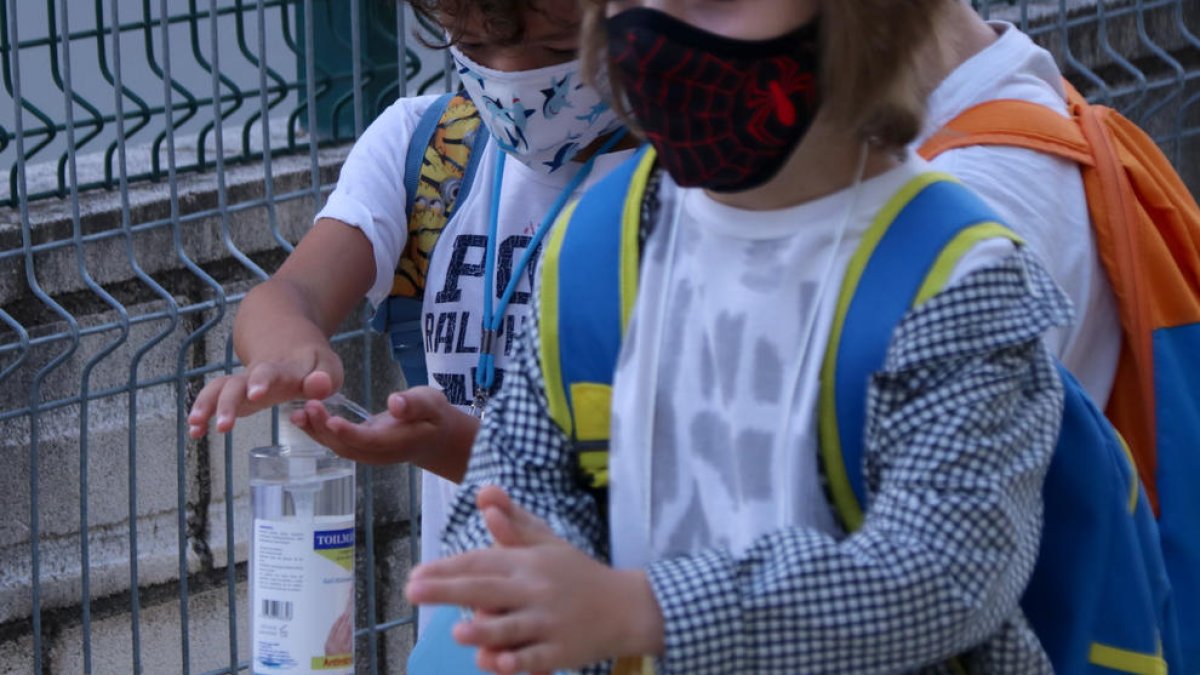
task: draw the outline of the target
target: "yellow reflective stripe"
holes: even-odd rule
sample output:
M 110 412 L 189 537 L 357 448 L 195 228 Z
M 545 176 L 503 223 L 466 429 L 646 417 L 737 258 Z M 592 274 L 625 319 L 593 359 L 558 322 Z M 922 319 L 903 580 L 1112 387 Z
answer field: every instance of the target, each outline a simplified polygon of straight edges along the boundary
M 572 408 L 577 439 L 584 442 L 608 441 L 610 436 L 612 386 L 606 384 L 591 382 L 577 382 L 570 385 Z M 590 478 L 593 487 L 602 488 L 608 486 L 608 449 L 585 450 L 579 453 L 579 465 Z
M 587 450 L 578 453 L 578 465 L 589 478 L 593 488 L 606 488 L 609 482 L 608 461 L 608 449 L 602 450 Z
M 612 386 L 606 384 L 591 382 L 575 382 L 570 385 L 571 400 L 574 413 L 574 425 L 576 438 L 581 441 L 608 440 L 610 431 Z
M 1122 649 L 1099 643 L 1092 643 L 1089 652 L 1089 662 L 1095 665 L 1122 672 L 1143 675 L 1167 675 L 1168 669 L 1162 654 L 1161 643 L 1156 654 L 1149 654 Z
M 1135 513 L 1138 501 L 1139 493 L 1139 480 L 1135 460 L 1129 447 L 1126 441 L 1117 429 L 1114 427 L 1113 432 L 1118 439 L 1129 463 L 1129 468 L 1131 472 L 1128 505 L 1128 510 L 1131 514 Z
M 1002 224 L 994 222 L 984 222 L 966 228 L 947 244 L 940 254 L 921 285 L 913 306 L 919 306 L 944 288 L 957 264 L 975 245 L 986 239 L 1005 238 L 1019 244 L 1024 242 L 1021 238 Z
M 636 296 L 638 277 L 638 233 L 640 224 L 642 203 L 649 177 L 657 155 L 652 147 L 646 150 L 633 174 L 624 205 L 621 222 L 621 231 L 620 279 L 622 335 L 629 321 Z
M 563 211 L 552 228 L 542 264 L 540 285 L 539 312 L 539 352 L 550 415 L 569 438 L 573 430 L 570 408 L 567 402 L 562 373 L 559 322 L 559 284 L 561 255 L 566 232 L 578 202 L 573 200 Z
M 851 486 L 845 469 L 837 424 L 835 376 L 837 346 L 840 342 L 849 305 L 869 259 L 888 228 L 902 210 L 919 192 L 932 183 L 956 179 L 944 173 L 930 172 L 914 178 L 892 197 L 876 216 L 849 262 L 838 299 L 832 328 L 822 367 L 820 387 L 820 409 L 819 414 L 820 450 L 834 507 L 848 529 L 852 531 L 861 526 L 863 513 Z

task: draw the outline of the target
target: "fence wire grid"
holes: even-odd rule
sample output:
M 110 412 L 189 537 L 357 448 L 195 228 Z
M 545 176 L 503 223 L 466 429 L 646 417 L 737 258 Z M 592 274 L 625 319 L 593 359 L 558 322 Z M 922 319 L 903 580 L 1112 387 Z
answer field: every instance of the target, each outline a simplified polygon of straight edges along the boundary
M 278 437 L 268 419 L 246 420 L 234 433 L 191 441 L 185 415 L 204 380 L 238 367 L 230 342 L 231 317 L 246 291 L 278 266 L 324 202 L 351 141 L 395 98 L 450 88 L 445 54 L 424 48 L 413 33 L 430 30 L 392 0 L 0 0 L 0 400 L 0 448 L 9 470 L 0 472 L 0 503 L 10 516 L 0 526 L 0 663 L 16 672 L 236 673 L 248 669 L 246 570 L 248 499 L 245 450 Z M 973 4 L 986 17 L 1014 22 L 1054 54 L 1064 73 L 1093 100 L 1115 106 L 1150 132 L 1195 190 L 1200 181 L 1200 0 L 998 0 Z M 399 595 L 415 550 L 416 485 L 407 467 L 359 471 L 357 672 L 400 672 L 414 636 L 413 613 Z M 375 410 L 399 380 L 382 341 L 367 332 L 360 313 L 334 338 L 347 366 L 347 393 Z

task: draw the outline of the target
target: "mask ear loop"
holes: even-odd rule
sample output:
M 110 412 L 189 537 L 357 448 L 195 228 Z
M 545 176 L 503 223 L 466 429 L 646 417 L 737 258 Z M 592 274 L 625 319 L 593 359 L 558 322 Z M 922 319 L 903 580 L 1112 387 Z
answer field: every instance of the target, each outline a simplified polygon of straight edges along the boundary
M 784 462 L 785 479 L 795 476 L 795 467 L 798 451 L 788 448 L 796 415 L 804 412 L 797 413 L 794 408 L 799 391 L 802 387 L 801 376 L 804 364 L 809 358 L 808 352 L 812 345 L 816 327 L 830 282 L 834 275 L 840 249 L 844 241 L 846 231 L 857 207 L 871 143 L 868 139 L 862 142 L 846 208 L 836 230 L 834 242 L 826 258 L 825 268 L 821 275 L 813 305 L 800 336 L 802 341 L 790 380 L 794 383 L 785 406 L 780 410 L 786 417 L 784 432 L 777 442 L 781 444 Z M 778 521 L 781 525 L 792 521 L 797 513 L 797 490 L 787 490 L 778 503 L 780 509 Z

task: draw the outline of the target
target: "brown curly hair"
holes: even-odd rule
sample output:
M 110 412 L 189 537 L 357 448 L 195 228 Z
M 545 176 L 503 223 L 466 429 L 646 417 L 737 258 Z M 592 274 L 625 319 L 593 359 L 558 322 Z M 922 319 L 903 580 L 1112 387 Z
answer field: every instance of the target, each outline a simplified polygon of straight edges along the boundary
M 446 29 L 449 39 L 434 42 L 418 31 L 418 39 L 427 46 L 433 48 L 445 48 L 454 44 L 465 31 L 469 23 L 476 17 L 480 17 L 487 41 L 505 45 L 519 45 L 525 36 L 526 28 L 526 16 L 531 12 L 548 14 L 553 1 L 525 0 L 406 0 L 421 21 L 434 25 L 439 25 Z
M 858 138 L 889 148 L 903 147 L 914 140 L 920 132 L 925 113 L 925 99 L 931 87 L 921 76 L 920 61 L 938 49 L 938 24 L 943 10 L 960 0 L 820 0 L 822 52 L 822 105 L 831 110 L 833 119 L 846 120 Z M 583 54 L 587 77 L 606 87 L 615 107 L 626 117 L 618 78 L 607 81 L 607 38 L 604 23 L 607 0 L 585 0 Z

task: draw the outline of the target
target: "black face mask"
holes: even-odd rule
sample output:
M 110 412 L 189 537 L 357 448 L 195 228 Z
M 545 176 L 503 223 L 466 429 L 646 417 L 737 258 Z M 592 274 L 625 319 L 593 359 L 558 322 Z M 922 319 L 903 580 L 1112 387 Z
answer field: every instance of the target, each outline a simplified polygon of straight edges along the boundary
M 803 137 L 818 107 L 817 67 L 819 47 L 815 22 L 778 38 L 761 41 L 731 39 L 704 31 L 656 10 L 638 8 L 621 12 L 607 21 L 609 50 L 615 77 L 620 77 L 631 111 L 657 151 L 663 165 L 679 185 L 730 193 L 761 186 L 777 173 Z

